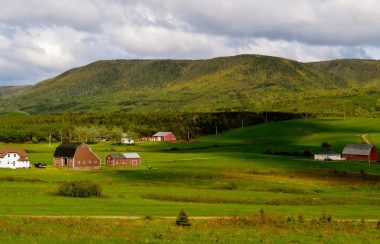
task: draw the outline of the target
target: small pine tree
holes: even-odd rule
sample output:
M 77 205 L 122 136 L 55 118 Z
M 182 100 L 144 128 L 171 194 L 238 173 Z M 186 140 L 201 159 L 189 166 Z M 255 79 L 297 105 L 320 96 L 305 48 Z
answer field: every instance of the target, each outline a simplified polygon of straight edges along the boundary
M 191 226 L 191 222 L 190 224 L 188 217 L 186 213 L 183 209 L 181 209 L 176 220 L 176 225 L 179 226 Z

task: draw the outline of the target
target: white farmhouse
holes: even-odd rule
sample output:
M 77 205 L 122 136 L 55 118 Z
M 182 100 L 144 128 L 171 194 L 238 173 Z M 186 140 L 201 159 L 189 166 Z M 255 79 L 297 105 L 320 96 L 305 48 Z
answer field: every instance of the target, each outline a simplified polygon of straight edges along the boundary
M 18 148 L 2 148 L 4 149 L 0 149 L 0 168 L 10 168 L 14 169 L 19 168 L 29 168 L 30 166 L 28 155 L 24 149 Z

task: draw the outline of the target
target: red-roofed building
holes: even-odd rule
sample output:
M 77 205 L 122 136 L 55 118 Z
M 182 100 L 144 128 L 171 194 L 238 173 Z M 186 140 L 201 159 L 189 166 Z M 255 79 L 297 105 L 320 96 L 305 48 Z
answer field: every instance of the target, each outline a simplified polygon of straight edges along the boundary
M 176 141 L 176 139 L 175 135 L 171 132 L 158 132 L 152 136 L 152 141 L 166 141 L 164 142 L 171 141 Z

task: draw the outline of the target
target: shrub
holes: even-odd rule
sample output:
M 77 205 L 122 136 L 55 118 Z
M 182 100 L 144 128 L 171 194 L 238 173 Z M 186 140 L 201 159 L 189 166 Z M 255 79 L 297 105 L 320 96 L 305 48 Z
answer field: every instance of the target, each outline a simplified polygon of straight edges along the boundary
M 176 220 L 176 225 L 179 226 L 188 227 L 186 226 L 191 226 L 191 222 L 190 224 L 188 217 L 186 213 L 182 208 L 181 211 L 180 211 Z
M 304 150 L 302 154 L 304 157 L 312 157 L 313 156 L 312 152 L 308 150 Z
M 298 221 L 299 223 L 303 223 L 304 221 L 304 216 L 303 215 L 299 215 L 298 217 Z
M 325 141 L 321 143 L 321 147 L 326 148 L 330 148 L 331 146 L 332 145 L 328 142 Z
M 377 230 L 380 230 L 380 220 L 378 220 L 377 223 L 376 228 L 377 226 Z
M 239 187 L 233 182 L 229 182 L 226 187 L 227 190 L 235 190 Z
M 56 195 L 69 197 L 76 197 L 85 198 L 94 196 L 98 197 L 102 196 L 102 189 L 100 185 L 96 183 L 94 183 L 88 180 L 83 180 L 79 181 L 69 181 L 61 183 L 56 193 Z
M 332 219 L 332 215 L 331 214 L 327 215 L 325 214 L 327 213 L 323 213 L 321 217 L 319 218 L 320 222 L 327 223 L 331 223 Z

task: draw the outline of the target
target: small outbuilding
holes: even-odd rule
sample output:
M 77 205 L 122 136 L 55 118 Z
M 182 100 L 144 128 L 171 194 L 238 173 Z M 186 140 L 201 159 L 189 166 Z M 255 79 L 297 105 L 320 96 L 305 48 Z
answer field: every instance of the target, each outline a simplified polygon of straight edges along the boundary
M 378 154 L 375 146 L 374 145 L 364 144 L 348 144 L 350 145 L 346 145 L 341 156 L 347 160 L 351 160 L 366 161 L 370 162 L 373 161 L 377 161 L 378 159 Z
M 172 141 L 176 141 L 176 139 L 175 135 L 171 132 L 158 132 L 152 136 L 152 141 L 166 141 L 164 142 Z
M 314 159 L 317 160 L 322 160 L 320 161 L 328 160 L 335 161 L 342 160 L 341 154 L 337 153 L 333 151 L 325 151 L 314 155 Z
M 106 166 L 112 167 L 123 166 L 140 166 L 141 164 L 141 158 L 139 154 L 137 153 L 123 153 L 121 154 L 110 154 L 106 156 Z
M 56 149 L 54 153 L 53 165 L 57 167 L 65 167 L 75 169 L 99 169 L 101 160 L 91 149 L 88 145 L 82 143 L 62 142 Z
M 0 149 L 0 168 L 9 168 L 13 169 L 20 168 L 28 168 L 30 167 L 30 163 L 27 152 L 24 149 L 20 148 L 4 148 Z

